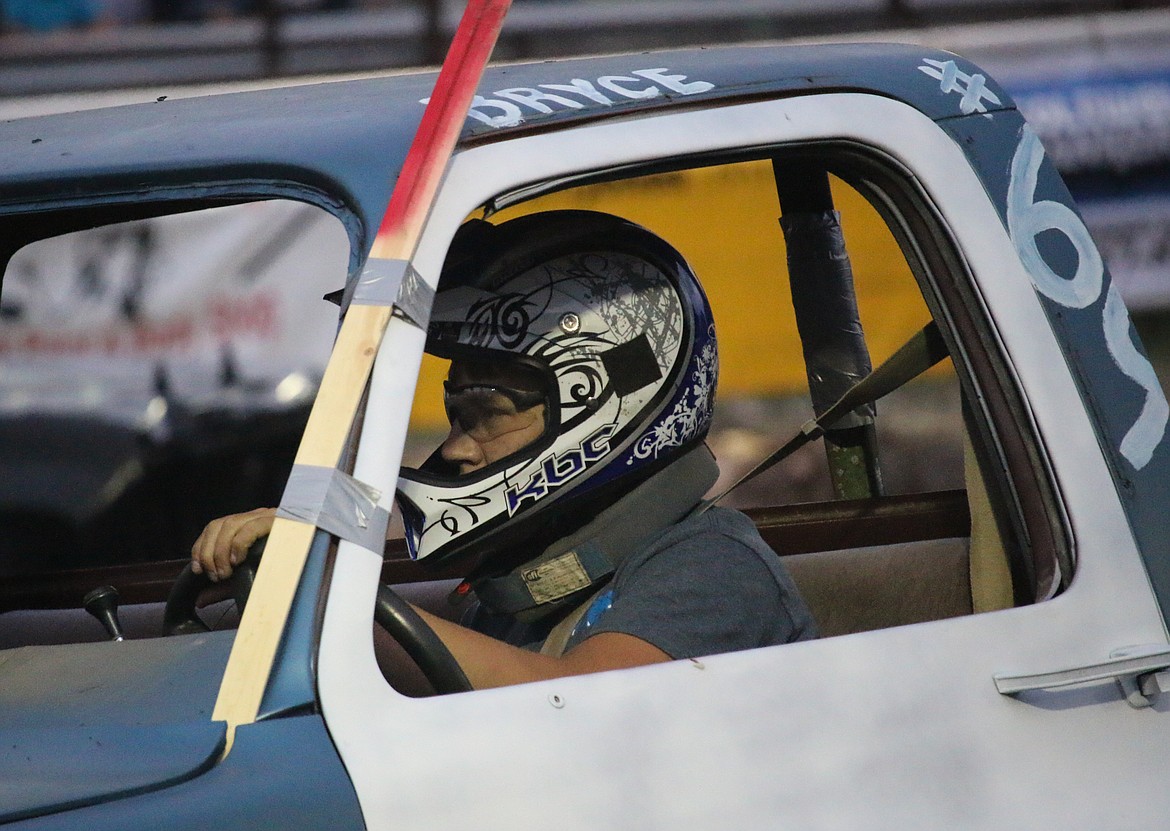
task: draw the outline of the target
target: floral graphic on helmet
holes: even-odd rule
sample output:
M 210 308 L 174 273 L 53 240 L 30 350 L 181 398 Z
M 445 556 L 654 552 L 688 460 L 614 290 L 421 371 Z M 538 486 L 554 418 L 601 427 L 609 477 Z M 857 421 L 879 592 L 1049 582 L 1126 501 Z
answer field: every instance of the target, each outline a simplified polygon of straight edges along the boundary
M 714 383 L 717 376 L 718 359 L 716 346 L 712 339 L 703 347 L 693 373 L 689 394 L 680 399 L 671 413 L 642 436 L 635 445 L 633 458 L 642 459 L 656 457 L 665 448 L 681 446 L 697 436 L 709 422 L 714 403 Z

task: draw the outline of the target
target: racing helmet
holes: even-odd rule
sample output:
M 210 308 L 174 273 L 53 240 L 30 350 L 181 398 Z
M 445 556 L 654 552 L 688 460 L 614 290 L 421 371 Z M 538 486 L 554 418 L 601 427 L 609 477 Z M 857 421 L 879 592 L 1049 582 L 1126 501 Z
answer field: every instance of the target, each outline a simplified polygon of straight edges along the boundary
M 420 468 L 401 470 L 397 495 L 411 557 L 436 566 L 470 562 L 472 576 L 507 569 L 538 555 L 544 546 L 576 530 L 594 514 L 704 440 L 711 422 L 717 376 L 717 346 L 709 304 L 693 272 L 675 249 L 643 227 L 611 215 L 587 211 L 552 211 L 520 217 L 497 225 L 474 219 L 461 226 L 449 251 L 432 309 L 426 351 L 439 357 L 468 362 L 508 361 L 523 368 L 541 387 L 538 399 L 545 405 L 543 434 L 520 450 L 463 476 L 436 451 Z

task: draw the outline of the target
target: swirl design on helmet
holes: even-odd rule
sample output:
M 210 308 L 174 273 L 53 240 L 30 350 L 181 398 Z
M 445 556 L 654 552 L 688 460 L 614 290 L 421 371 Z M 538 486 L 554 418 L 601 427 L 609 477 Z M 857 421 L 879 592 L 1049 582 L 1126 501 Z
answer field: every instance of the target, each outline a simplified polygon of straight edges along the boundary
M 435 519 L 435 524 L 449 533 L 455 534 L 459 532 L 461 518 L 471 525 L 476 524 L 480 519 L 475 509 L 491 505 L 491 498 L 486 494 L 474 494 L 441 500 L 441 502 L 459 510 L 455 512 L 446 509 L 442 510 Z
M 488 346 L 494 337 L 504 349 L 511 349 L 520 345 L 526 336 L 532 321 L 530 310 L 534 305 L 531 301 L 531 295 L 508 294 L 481 301 L 472 306 L 468 314 L 467 322 L 476 334 L 470 341 L 475 346 Z
M 540 340 L 529 354 L 548 365 L 558 378 L 560 391 L 559 400 L 561 419 L 565 428 L 571 425 L 576 418 L 601 404 L 610 394 L 605 374 L 597 367 L 597 354 L 614 346 L 609 340 L 588 335 L 563 335 Z

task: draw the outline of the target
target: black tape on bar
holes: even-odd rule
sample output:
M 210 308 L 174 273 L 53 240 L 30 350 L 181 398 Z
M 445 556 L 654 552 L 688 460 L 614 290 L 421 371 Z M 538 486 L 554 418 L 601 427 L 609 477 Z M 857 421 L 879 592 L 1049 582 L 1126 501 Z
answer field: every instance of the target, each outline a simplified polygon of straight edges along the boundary
M 838 212 L 833 209 L 828 177 L 822 170 L 809 169 L 799 165 L 776 165 L 775 169 L 777 188 L 783 214 L 780 220 L 786 243 L 789 277 L 796 320 L 801 341 L 814 411 L 820 415 L 872 369 L 859 317 L 850 262 L 846 249 Z M 868 405 L 837 423 L 837 430 L 872 423 L 874 408 Z
M 872 369 L 861 326 L 853 284 L 852 274 L 837 211 L 785 215 L 780 221 L 788 251 L 788 264 L 793 303 L 804 355 L 814 411 L 819 414 L 827 409 Z M 873 407 L 867 405 L 862 412 L 837 423 L 838 428 L 857 426 L 872 421 Z

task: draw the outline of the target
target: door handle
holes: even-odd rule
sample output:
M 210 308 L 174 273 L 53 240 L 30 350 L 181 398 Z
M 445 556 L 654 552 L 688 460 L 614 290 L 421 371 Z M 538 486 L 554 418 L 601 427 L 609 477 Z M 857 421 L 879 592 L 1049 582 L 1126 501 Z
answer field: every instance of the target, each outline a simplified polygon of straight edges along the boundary
M 1162 644 L 1127 647 L 1113 651 L 1107 661 L 1048 672 L 1027 674 L 997 674 L 992 677 L 999 694 L 1010 696 L 1029 691 L 1044 690 L 1113 678 L 1117 680 L 1128 702 L 1136 708 L 1149 706 L 1155 697 L 1170 690 L 1170 646 Z

